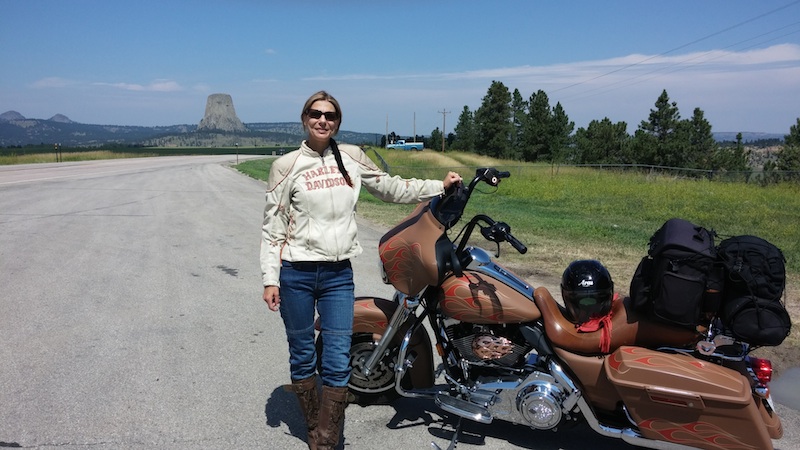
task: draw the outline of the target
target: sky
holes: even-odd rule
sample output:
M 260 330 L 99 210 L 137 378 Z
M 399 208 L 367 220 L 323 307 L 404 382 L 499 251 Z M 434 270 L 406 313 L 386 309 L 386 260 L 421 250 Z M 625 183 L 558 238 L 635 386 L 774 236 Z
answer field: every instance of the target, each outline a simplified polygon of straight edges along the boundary
M 525 100 L 541 89 L 554 107 L 559 102 L 577 129 L 597 120 L 625 121 L 631 134 L 648 115 L 664 89 L 684 119 L 699 107 L 716 132 L 759 132 L 787 134 L 800 116 L 800 0 L 672 0 L 668 2 L 633 1 L 435 0 L 344 0 L 311 2 L 255 0 L 201 1 L 177 0 L 0 0 L 0 113 L 13 110 L 28 118 L 47 119 L 58 113 L 86 124 L 157 126 L 200 123 L 209 94 L 230 93 L 237 115 L 244 122 L 298 122 L 303 102 L 317 90 L 326 90 L 341 102 L 344 131 L 429 135 L 435 128 L 450 133 L 464 109 L 477 110 L 493 81 L 501 81 L 512 93 L 516 88 Z

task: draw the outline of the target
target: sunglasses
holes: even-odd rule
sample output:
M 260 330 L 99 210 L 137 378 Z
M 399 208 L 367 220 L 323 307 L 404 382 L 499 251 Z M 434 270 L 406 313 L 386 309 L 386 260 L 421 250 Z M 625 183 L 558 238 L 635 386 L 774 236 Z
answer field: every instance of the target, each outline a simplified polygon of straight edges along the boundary
M 308 109 L 306 112 L 307 116 L 313 119 L 320 119 L 323 115 L 327 121 L 334 121 L 338 119 L 338 113 L 334 111 L 332 112 L 324 112 L 314 109 Z

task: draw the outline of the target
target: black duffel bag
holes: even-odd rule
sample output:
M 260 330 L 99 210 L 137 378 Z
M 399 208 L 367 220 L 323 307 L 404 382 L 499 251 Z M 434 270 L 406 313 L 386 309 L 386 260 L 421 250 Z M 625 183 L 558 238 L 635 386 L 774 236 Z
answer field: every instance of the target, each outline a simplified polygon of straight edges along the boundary
M 717 248 L 717 255 L 724 269 L 725 278 L 723 292 L 724 300 L 719 314 L 725 327 L 735 338 L 757 346 L 778 346 L 788 335 L 791 328 L 791 319 L 782 301 L 786 281 L 785 268 L 785 257 L 775 245 L 757 236 L 744 235 L 731 237 L 722 241 Z
M 769 300 L 748 295 L 725 301 L 721 308 L 720 315 L 727 330 L 737 339 L 756 346 L 779 346 L 789 334 L 791 329 L 791 319 L 783 304 L 778 300 Z

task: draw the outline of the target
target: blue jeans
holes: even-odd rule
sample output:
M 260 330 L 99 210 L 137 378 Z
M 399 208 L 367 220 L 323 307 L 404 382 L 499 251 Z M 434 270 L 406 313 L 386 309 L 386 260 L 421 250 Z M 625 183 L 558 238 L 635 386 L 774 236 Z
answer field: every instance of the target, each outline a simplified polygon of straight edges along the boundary
M 297 262 L 289 262 L 283 261 L 280 273 L 280 312 L 284 322 L 289 346 L 291 379 L 296 381 L 310 377 L 316 373 L 317 359 L 314 328 L 315 310 L 319 312 L 323 345 L 320 375 L 324 385 L 335 387 L 343 387 L 347 385 L 350 375 L 350 351 L 354 303 L 354 290 L 353 273 L 350 261 L 333 263 Z

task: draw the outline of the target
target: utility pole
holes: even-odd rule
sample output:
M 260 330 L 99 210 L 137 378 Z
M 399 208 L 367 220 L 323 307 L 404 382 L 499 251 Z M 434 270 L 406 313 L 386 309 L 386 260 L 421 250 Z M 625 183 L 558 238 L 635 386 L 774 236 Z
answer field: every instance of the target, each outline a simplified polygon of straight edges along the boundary
M 443 111 L 438 111 L 443 115 L 442 144 L 442 152 L 444 153 L 445 149 L 446 135 L 445 127 L 446 123 L 446 114 L 451 113 L 445 109 L 441 110 Z
M 416 142 L 416 114 L 414 111 L 413 116 L 413 131 L 414 135 L 413 142 Z

